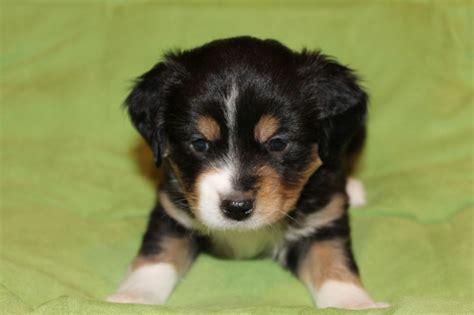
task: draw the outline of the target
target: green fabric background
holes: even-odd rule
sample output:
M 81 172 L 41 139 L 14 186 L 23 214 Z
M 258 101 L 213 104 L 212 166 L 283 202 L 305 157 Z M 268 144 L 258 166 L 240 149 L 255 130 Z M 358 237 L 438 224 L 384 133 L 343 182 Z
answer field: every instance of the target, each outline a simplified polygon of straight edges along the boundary
M 371 312 L 389 314 L 472 313 L 474 273 L 473 228 L 473 6 L 471 1 L 171 1 L 1 1 L 1 174 L 0 313 L 79 314 L 221 313 L 226 314 L 343 314 L 340 310 L 315 310 L 304 287 L 270 260 L 224 261 L 202 255 L 165 306 L 113 305 L 101 301 L 115 290 L 130 260 L 137 250 L 149 210 L 155 199 L 150 155 L 120 107 L 134 77 L 151 67 L 165 50 L 178 47 L 189 48 L 217 38 L 248 34 L 264 38 L 275 38 L 295 49 L 320 48 L 359 71 L 371 96 L 369 142 L 360 176 L 367 186 L 369 203 L 365 208 L 352 210 L 354 250 L 367 288 L 377 300 L 391 302 L 392 308 Z

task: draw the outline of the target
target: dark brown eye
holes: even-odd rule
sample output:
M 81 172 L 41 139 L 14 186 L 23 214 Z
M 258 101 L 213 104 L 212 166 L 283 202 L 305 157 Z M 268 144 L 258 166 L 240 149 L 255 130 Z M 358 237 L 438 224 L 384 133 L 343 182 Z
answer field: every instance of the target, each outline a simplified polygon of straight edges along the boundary
M 280 152 L 286 149 L 288 145 L 289 144 L 280 138 L 273 138 L 275 139 L 271 139 L 268 143 L 268 150 L 274 152 Z
M 204 139 L 196 139 L 198 140 L 194 140 L 191 144 L 191 148 L 195 151 L 199 153 L 204 153 L 208 151 L 209 147 L 209 142 Z

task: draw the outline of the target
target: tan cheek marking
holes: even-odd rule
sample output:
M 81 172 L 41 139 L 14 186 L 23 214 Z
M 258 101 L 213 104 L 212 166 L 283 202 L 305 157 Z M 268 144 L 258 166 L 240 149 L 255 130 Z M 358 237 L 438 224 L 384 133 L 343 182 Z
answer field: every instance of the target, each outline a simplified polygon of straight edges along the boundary
M 256 126 L 255 129 L 255 137 L 260 143 L 264 143 L 265 142 L 273 135 L 277 132 L 279 127 L 279 123 L 278 119 L 270 115 L 264 115 L 259 121 Z
M 203 116 L 199 118 L 197 123 L 197 127 L 199 131 L 207 140 L 212 141 L 219 139 L 220 135 L 220 128 L 217 122 L 212 118 L 208 116 Z
M 284 208 L 287 211 L 293 207 L 297 201 L 302 191 L 308 180 L 314 173 L 322 164 L 322 162 L 317 153 L 317 149 L 313 149 L 311 161 L 306 169 L 302 172 L 300 180 L 297 184 L 290 187 L 285 187 L 283 191 L 285 196 L 287 196 L 285 201 Z
M 189 239 L 183 238 L 178 238 L 166 237 L 160 241 L 161 252 L 159 254 L 152 256 L 138 256 L 133 262 L 131 266 L 131 272 L 142 266 L 150 264 L 155 264 L 161 262 L 169 263 L 174 265 L 178 273 L 181 274 L 185 273 L 189 268 L 192 262 L 193 255 L 193 245 Z
M 362 286 L 361 282 L 358 276 L 347 268 L 347 259 L 345 255 L 343 240 L 330 240 L 316 243 L 312 245 L 307 254 L 298 271 L 299 276 L 303 282 L 316 288 L 319 289 L 324 282 L 328 280 L 334 280 L 352 283 L 359 286 Z
M 302 172 L 300 180 L 297 184 L 287 187 L 284 186 L 279 175 L 271 168 L 267 166 L 263 166 L 257 173 L 260 179 L 259 188 L 257 195 L 257 206 L 269 222 L 274 222 L 282 218 L 290 211 L 297 201 L 303 188 L 311 175 L 323 164 L 317 153 L 316 147 L 313 151 L 313 156 L 311 161 L 307 168 Z
M 257 208 L 265 218 L 266 221 L 271 222 L 275 222 L 285 214 L 275 210 L 281 209 L 282 201 L 286 197 L 282 195 L 282 188 L 279 176 L 272 168 L 265 166 L 258 171 L 258 177 L 260 178 L 258 190 L 256 198 L 257 202 Z

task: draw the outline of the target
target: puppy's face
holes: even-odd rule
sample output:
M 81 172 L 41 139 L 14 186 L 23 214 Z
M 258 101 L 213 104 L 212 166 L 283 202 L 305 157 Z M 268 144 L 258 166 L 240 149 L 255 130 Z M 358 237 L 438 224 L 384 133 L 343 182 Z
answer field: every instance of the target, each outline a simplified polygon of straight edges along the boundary
M 323 164 L 320 151 L 328 160 L 337 158 L 338 147 L 330 158 L 331 145 L 329 141 L 333 120 L 329 119 L 332 110 L 336 116 L 340 111 L 332 94 L 339 83 L 341 90 L 336 93 L 342 102 L 347 95 L 360 92 L 349 90 L 338 81 L 346 80 L 355 85 L 355 80 L 347 69 L 324 59 L 321 55 L 296 54 L 274 41 L 262 41 L 246 38 L 240 38 L 215 42 L 197 49 L 169 56 L 166 63 L 160 64 L 143 76 L 127 101 L 132 119 L 139 130 L 150 143 L 158 160 L 164 151 L 196 218 L 204 225 L 214 229 L 254 229 L 277 222 L 286 216 L 296 203 L 304 186 L 313 173 Z M 336 147 L 341 146 L 344 140 L 332 137 Z M 365 114 L 365 94 L 361 91 L 363 98 Z M 337 69 L 323 69 L 334 65 Z M 335 76 L 332 82 L 328 82 L 331 76 Z M 323 109 L 329 105 L 329 111 Z
M 177 95 L 187 95 L 175 99 L 175 107 L 169 110 L 165 130 L 168 140 L 170 163 L 181 183 L 196 217 L 206 225 L 213 228 L 255 228 L 278 221 L 293 207 L 304 185 L 310 176 L 321 164 L 314 136 L 312 132 L 305 132 L 308 128 L 304 113 L 288 99 L 283 99 L 272 94 L 266 95 L 254 85 L 240 84 L 237 80 L 221 84 L 217 82 L 205 82 L 196 95 L 190 95 L 185 86 Z M 206 89 L 209 84 L 218 90 Z

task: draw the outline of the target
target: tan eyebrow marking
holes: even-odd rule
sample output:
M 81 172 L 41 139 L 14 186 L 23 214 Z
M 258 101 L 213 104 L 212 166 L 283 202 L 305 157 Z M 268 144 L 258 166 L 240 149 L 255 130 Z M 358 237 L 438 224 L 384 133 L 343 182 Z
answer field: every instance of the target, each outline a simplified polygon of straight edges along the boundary
M 260 119 L 255 128 L 255 137 L 259 142 L 263 143 L 267 141 L 270 137 L 276 133 L 279 127 L 279 120 L 273 116 L 269 115 L 265 115 L 260 118 Z
M 212 118 L 208 116 L 202 116 L 198 119 L 197 126 L 198 130 L 207 140 L 212 141 L 219 139 L 220 135 L 220 128 L 217 122 Z

